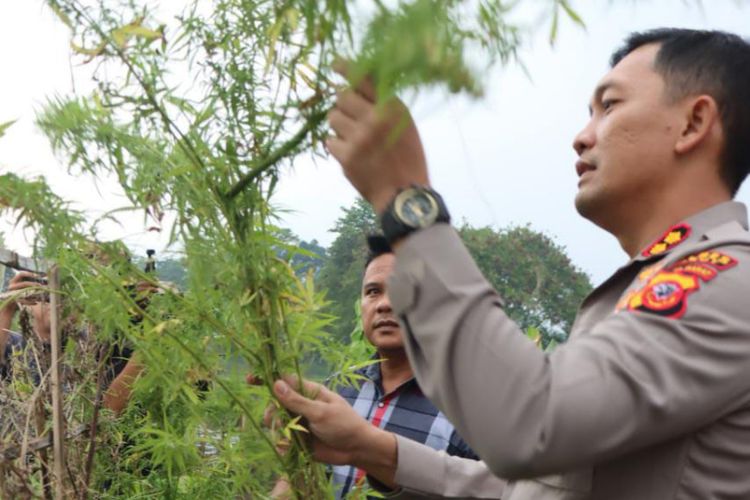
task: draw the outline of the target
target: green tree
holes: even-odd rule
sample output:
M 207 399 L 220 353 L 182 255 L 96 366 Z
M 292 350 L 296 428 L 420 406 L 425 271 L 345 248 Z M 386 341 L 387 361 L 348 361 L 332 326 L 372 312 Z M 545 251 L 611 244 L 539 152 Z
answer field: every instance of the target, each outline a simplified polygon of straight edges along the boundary
M 317 239 L 306 241 L 302 240 L 290 230 L 286 228 L 280 228 L 278 231 L 278 237 L 285 245 L 278 249 L 278 255 L 289 262 L 294 269 L 298 277 L 306 278 L 310 272 L 314 278 L 317 279 L 327 258 L 327 252 L 325 248 L 320 245 Z
M 525 330 L 536 329 L 540 332 L 545 346 L 552 340 L 560 342 L 565 340 L 575 318 L 576 312 L 582 300 L 593 289 L 588 276 L 571 262 L 564 249 L 550 237 L 527 226 L 517 226 L 499 230 L 488 227 L 475 228 L 465 224 L 459 228 L 459 233 L 481 271 L 503 299 L 505 312 Z
M 378 231 L 377 219 L 370 205 L 359 197 L 352 206 L 343 210 L 343 214 L 330 231 L 337 235 L 328 250 L 328 258 L 321 271 L 318 283 L 320 288 L 326 292 L 326 297 L 329 303 L 327 311 L 337 318 L 331 328 L 333 336 L 343 342 L 347 342 L 356 322 L 357 314 L 357 302 L 360 296 L 362 279 L 367 253 L 366 236 Z

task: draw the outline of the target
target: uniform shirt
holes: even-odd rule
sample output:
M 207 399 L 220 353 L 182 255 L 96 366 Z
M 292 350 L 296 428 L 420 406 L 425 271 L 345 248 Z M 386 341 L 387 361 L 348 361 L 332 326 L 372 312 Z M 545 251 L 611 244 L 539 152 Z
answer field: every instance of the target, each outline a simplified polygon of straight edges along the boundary
M 502 310 L 502 301 L 477 269 L 453 228 L 441 223 L 410 236 L 398 247 L 396 268 L 388 287 L 393 308 L 402 321 L 406 348 L 416 377 L 427 396 L 441 409 L 497 476 L 515 480 L 494 497 L 513 500 L 615 500 L 750 499 L 750 239 L 745 206 L 731 201 L 714 206 L 672 227 L 585 298 L 567 343 L 548 355 L 529 342 Z M 397 482 L 414 494 L 441 496 L 426 480 L 426 467 L 435 467 L 435 462 L 419 461 L 421 453 L 399 441 Z
M 439 410 L 425 397 L 415 379 L 411 378 L 386 395 L 383 391 L 380 364 L 375 363 L 356 372 L 365 378 L 357 387 L 348 386 L 337 388 L 337 392 L 350 403 L 357 413 L 377 427 L 427 446 L 434 450 L 443 450 L 449 455 L 476 460 L 477 456 L 459 436 L 453 426 Z M 334 491 L 337 499 L 344 498 L 355 485 L 362 485 L 365 480 L 365 472 L 350 466 L 332 466 Z

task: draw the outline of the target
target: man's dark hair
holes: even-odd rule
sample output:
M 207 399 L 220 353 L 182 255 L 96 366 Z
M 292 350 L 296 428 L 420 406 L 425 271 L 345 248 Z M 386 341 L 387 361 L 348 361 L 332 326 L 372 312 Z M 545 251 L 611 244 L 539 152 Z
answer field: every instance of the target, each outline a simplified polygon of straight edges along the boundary
M 392 248 L 385 237 L 381 235 L 374 234 L 367 237 L 368 253 L 365 263 L 364 269 L 366 270 L 370 263 L 379 256 L 393 252 Z
M 644 45 L 655 43 L 660 45 L 655 61 L 655 69 L 664 79 L 669 97 L 675 100 L 694 94 L 708 94 L 717 102 L 724 134 L 724 148 L 721 159 L 721 175 L 734 196 L 750 170 L 750 44 L 739 36 L 725 32 L 667 28 L 661 28 L 631 34 L 620 49 L 613 54 L 610 61 L 612 68 L 633 51 Z

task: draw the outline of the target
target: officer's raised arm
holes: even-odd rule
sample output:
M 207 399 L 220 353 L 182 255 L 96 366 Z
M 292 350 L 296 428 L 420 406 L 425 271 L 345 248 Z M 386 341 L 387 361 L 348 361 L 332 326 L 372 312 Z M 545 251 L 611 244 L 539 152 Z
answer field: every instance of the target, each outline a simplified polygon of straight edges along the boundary
M 540 352 L 502 311 L 502 301 L 483 278 L 453 228 L 441 197 L 430 187 L 419 135 L 403 105 L 396 101 L 376 107 L 369 89 L 343 92 L 329 120 L 336 134 L 327 144 L 353 185 L 377 209 L 385 235 L 396 247 L 396 271 L 389 285 L 391 300 L 405 330 L 407 352 L 421 387 L 497 475 L 532 479 L 511 484 L 508 499 L 585 499 L 750 498 L 750 345 L 750 243 L 745 206 L 731 201 L 750 168 L 750 45 L 739 37 L 721 32 L 663 29 L 632 35 L 612 59 L 612 68 L 595 89 L 590 105 L 591 119 L 573 143 L 579 159 L 574 169 L 579 178 L 575 205 L 580 214 L 614 235 L 631 259 L 585 300 L 567 344 L 550 356 Z

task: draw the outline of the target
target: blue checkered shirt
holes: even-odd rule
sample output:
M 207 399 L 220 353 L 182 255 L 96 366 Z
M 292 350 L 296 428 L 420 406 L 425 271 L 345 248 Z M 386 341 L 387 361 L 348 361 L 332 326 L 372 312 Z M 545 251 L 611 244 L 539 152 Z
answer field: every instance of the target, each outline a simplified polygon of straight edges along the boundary
M 366 378 L 356 387 L 340 387 L 335 390 L 350 403 L 358 414 L 380 428 L 414 440 L 438 450 L 443 450 L 451 455 L 478 460 L 477 456 L 456 432 L 453 426 L 441 412 L 425 397 L 414 378 L 405 382 L 389 394 L 384 394 L 382 386 L 380 364 L 376 363 L 356 372 Z M 345 498 L 358 480 L 362 481 L 363 473 L 351 466 L 332 466 L 334 492 L 336 500 Z

